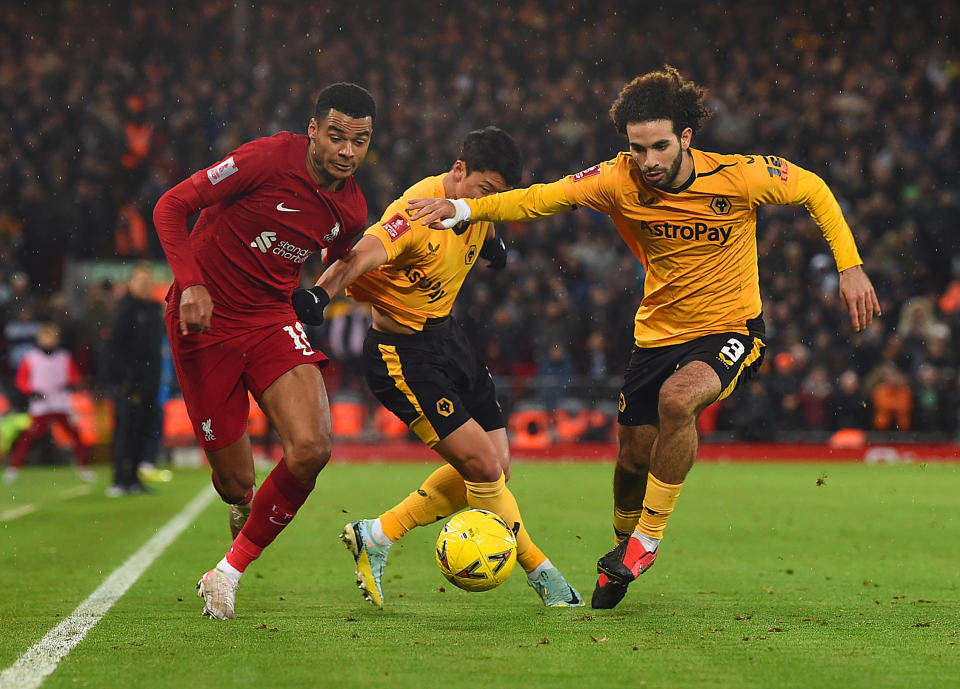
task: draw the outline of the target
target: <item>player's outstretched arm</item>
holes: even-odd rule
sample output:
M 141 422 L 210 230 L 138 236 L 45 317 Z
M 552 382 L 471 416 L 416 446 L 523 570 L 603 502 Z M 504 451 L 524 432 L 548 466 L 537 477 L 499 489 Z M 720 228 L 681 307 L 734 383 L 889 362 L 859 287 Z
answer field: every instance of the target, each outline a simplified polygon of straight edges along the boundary
M 309 325 L 321 325 L 324 320 L 324 311 L 332 297 L 351 284 L 360 275 L 381 265 L 387 260 L 386 250 L 380 240 L 376 236 L 366 235 L 343 257 L 335 261 L 326 269 L 312 288 L 295 290 L 292 296 L 293 306 L 299 320 Z
M 861 331 L 871 323 L 874 315 L 881 317 L 882 313 L 874 287 L 860 264 L 839 272 L 839 293 L 850 315 L 853 326 L 856 332 Z
M 369 234 L 362 237 L 357 243 L 346 255 L 331 264 L 323 273 L 317 281 L 316 286 L 323 288 L 331 298 L 351 284 L 361 275 L 381 265 L 387 261 L 387 254 L 383 244 L 379 238 Z
M 470 207 L 464 203 L 460 209 L 461 216 L 465 207 L 466 216 L 457 220 L 458 210 L 454 200 L 442 198 L 409 199 L 407 207 L 411 221 L 418 221 L 434 230 L 450 229 L 461 221 L 470 219 Z
M 526 221 L 544 217 L 582 205 L 607 213 L 606 205 L 596 203 L 590 192 L 599 189 L 599 177 L 592 186 L 586 183 L 575 195 L 566 178 L 549 184 L 534 184 L 529 187 L 492 194 L 481 198 L 463 199 L 445 199 L 429 198 L 408 200 L 406 209 L 412 221 L 418 221 L 435 230 L 451 228 L 463 222 L 484 220 L 494 222 Z

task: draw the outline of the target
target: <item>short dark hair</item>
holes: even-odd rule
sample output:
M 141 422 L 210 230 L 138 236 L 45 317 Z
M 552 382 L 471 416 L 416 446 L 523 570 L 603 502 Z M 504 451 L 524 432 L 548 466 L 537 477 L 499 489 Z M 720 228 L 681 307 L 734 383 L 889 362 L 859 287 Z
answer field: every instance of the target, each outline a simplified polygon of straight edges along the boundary
M 371 120 L 375 120 L 376 110 L 375 102 L 371 94 L 364 88 L 356 84 L 344 82 L 339 82 L 326 87 L 318 95 L 315 108 L 315 116 L 318 120 L 325 119 L 331 109 L 337 110 L 353 118 L 361 118 L 369 116 Z
M 674 133 L 678 135 L 688 127 L 695 133 L 712 114 L 706 105 L 706 90 L 693 82 L 684 80 L 675 68 L 665 65 L 662 71 L 655 71 L 636 77 L 623 88 L 610 110 L 610 115 L 617 130 L 622 135 L 626 135 L 627 124 L 665 119 L 672 121 Z
M 491 171 L 499 173 L 509 187 L 516 187 L 522 178 L 522 155 L 518 146 L 508 133 L 494 126 L 489 126 L 483 129 L 471 131 L 465 137 L 459 158 L 466 166 L 468 174 L 473 171 Z

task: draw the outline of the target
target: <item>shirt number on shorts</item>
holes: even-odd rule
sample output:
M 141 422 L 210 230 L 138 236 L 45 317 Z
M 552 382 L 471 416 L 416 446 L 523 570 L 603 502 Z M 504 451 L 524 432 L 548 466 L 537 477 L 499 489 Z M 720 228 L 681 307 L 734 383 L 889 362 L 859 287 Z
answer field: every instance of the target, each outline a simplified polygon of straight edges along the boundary
M 730 338 L 725 346 L 719 351 L 732 362 L 738 361 L 745 352 L 745 348 L 744 344 L 735 338 Z
M 312 349 L 308 338 L 301 323 L 298 321 L 292 326 L 284 326 L 284 331 L 288 333 L 292 339 L 296 350 L 301 350 L 304 357 L 316 354 Z

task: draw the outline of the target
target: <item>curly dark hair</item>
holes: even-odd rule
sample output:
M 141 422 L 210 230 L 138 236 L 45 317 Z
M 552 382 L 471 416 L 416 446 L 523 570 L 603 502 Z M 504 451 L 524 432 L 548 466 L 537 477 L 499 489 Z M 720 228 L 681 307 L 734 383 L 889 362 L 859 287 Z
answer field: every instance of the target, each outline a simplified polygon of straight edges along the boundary
M 675 134 L 680 135 L 688 126 L 695 134 L 712 113 L 705 104 L 706 90 L 692 82 L 684 80 L 675 68 L 665 65 L 662 71 L 655 71 L 636 77 L 623 88 L 610 110 L 610 116 L 618 132 L 625 136 L 628 123 L 643 122 L 665 119 L 672 121 Z

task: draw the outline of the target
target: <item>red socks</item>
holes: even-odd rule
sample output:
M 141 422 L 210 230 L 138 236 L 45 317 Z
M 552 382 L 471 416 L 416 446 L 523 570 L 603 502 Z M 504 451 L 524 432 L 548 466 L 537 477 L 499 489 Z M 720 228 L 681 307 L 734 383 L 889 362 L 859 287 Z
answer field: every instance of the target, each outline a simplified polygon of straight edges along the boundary
M 253 498 L 250 516 L 226 556 L 227 563 L 242 573 L 250 563 L 257 558 L 265 547 L 269 545 L 294 517 L 314 487 L 314 484 L 304 485 L 292 475 L 284 460 L 282 458 L 256 492 Z

